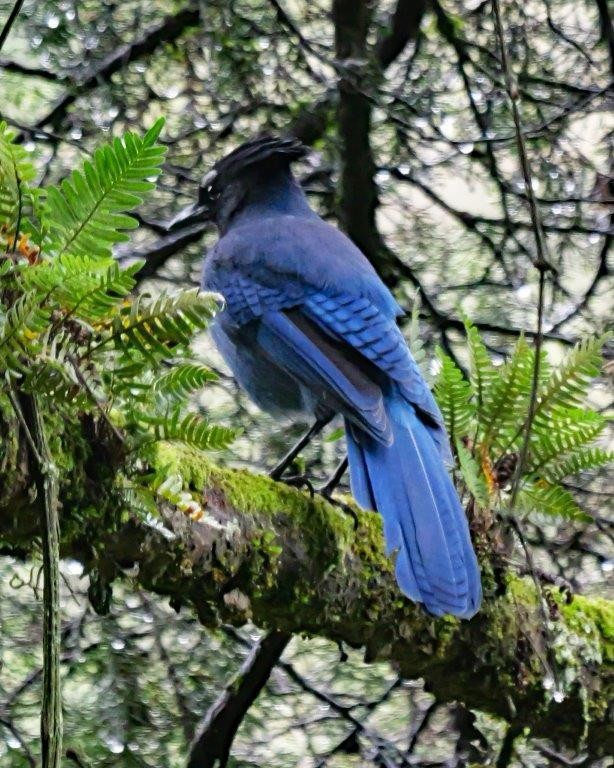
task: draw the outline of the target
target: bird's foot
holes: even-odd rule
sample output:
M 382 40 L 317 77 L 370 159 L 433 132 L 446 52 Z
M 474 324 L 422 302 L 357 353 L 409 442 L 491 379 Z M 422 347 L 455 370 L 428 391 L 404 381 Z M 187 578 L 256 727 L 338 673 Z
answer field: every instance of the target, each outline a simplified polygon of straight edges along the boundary
M 299 489 L 306 488 L 309 492 L 311 498 L 313 498 L 317 492 L 313 484 L 307 475 L 302 474 L 282 478 L 281 481 L 286 484 Z
M 354 532 L 359 528 L 359 520 L 355 509 L 351 506 L 340 500 L 332 496 L 336 484 L 330 489 L 330 483 L 327 484 L 315 490 L 317 494 L 322 497 L 329 503 L 337 507 L 346 514 L 352 517 L 354 525 Z

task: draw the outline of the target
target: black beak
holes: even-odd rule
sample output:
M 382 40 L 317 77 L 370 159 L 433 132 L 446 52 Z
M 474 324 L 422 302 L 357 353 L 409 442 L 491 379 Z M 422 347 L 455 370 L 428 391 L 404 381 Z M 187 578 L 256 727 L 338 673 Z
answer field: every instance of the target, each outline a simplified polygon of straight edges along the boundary
M 184 229 L 198 223 L 204 223 L 210 220 L 211 212 L 208 206 L 199 203 L 195 203 L 181 210 L 167 225 L 167 231 L 172 232 L 178 229 Z

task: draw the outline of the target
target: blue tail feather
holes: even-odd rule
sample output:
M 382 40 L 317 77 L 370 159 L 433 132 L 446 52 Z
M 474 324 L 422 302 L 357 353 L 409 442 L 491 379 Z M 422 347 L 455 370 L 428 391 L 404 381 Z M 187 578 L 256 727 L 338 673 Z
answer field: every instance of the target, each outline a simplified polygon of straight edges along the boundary
M 468 524 L 454 487 L 441 458 L 437 444 L 426 425 L 398 390 L 386 396 L 385 404 L 393 435 L 393 444 L 384 445 L 348 425 L 347 436 L 352 491 L 360 505 L 376 509 L 382 514 L 388 554 L 396 550 L 396 578 L 401 589 L 409 598 L 423 603 L 429 612 L 437 616 L 449 613 L 465 618 L 471 617 L 478 610 L 481 598 L 479 569 L 470 538 Z

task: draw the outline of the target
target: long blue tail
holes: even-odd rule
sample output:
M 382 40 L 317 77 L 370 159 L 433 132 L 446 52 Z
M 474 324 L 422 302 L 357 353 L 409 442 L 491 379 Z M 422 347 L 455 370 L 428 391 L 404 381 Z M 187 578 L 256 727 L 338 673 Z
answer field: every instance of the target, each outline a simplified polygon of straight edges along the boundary
M 386 411 L 392 426 L 393 442 L 387 447 L 347 423 L 346 428 L 352 493 L 361 506 L 379 511 L 383 515 L 385 536 L 388 554 L 396 550 L 396 578 L 401 589 L 410 599 L 423 603 L 428 611 L 437 616 L 448 613 L 468 619 L 478 611 L 482 599 L 479 569 L 470 538 L 467 520 L 453 485 L 428 427 L 420 418 L 410 404 L 396 391 L 386 397 Z

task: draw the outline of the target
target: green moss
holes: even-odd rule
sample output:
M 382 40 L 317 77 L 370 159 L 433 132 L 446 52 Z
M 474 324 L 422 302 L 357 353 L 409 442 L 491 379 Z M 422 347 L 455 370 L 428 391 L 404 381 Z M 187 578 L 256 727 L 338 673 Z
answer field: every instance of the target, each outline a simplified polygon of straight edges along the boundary
M 268 517 L 271 521 L 271 527 L 282 528 L 289 525 L 301 531 L 301 541 L 309 556 L 315 558 L 324 568 L 338 564 L 339 554 L 347 550 L 353 533 L 353 519 L 320 497 L 310 498 L 307 494 L 266 477 L 243 470 L 221 468 L 212 463 L 201 453 L 191 448 L 174 444 L 159 442 L 152 446 L 147 458 L 154 467 L 158 476 L 168 473 L 181 476 L 184 486 L 200 496 L 209 489 L 221 494 L 228 506 L 244 515 L 250 516 L 261 528 Z M 260 537 L 272 562 L 282 553 L 281 543 L 274 537 Z
M 223 491 L 228 504 L 241 511 L 262 514 L 270 514 L 279 512 L 281 506 L 289 512 L 301 515 L 309 505 L 308 499 L 301 493 L 282 484 L 276 483 L 267 477 L 253 474 L 244 470 L 224 469 L 212 463 L 200 452 L 188 447 L 164 442 L 154 444 L 148 457 L 157 471 L 178 474 L 182 477 L 186 486 L 198 492 L 205 488 L 213 486 Z
M 515 612 L 517 623 L 519 612 L 531 612 L 534 618 L 521 630 L 526 632 L 528 627 L 534 624 L 531 636 L 536 648 L 540 647 L 552 666 L 552 673 L 543 669 L 539 663 L 534 663 L 532 671 L 536 681 L 541 681 L 544 691 L 544 702 L 546 706 L 553 699 L 561 704 L 571 697 L 581 702 L 581 710 L 577 714 L 581 719 L 586 730 L 591 721 L 602 719 L 606 712 L 608 697 L 606 692 L 601 692 L 591 671 L 611 663 L 614 658 L 614 606 L 611 601 L 596 597 L 574 596 L 570 603 L 566 595 L 556 588 L 545 587 L 544 592 L 549 618 L 545 629 L 536 589 L 532 579 L 508 576 L 508 592 L 516 606 Z M 533 654 L 534 660 L 538 660 L 538 654 Z
M 18 423 L 11 404 L 8 398 L 4 393 L 0 392 L 0 487 L 13 491 L 20 483 L 22 472 L 18 460 L 19 447 L 18 438 Z
M 394 565 L 392 558 L 386 556 L 383 545 L 383 530 L 382 517 L 378 513 L 365 511 L 356 509 L 358 524 L 353 543 L 353 551 L 364 565 L 362 576 L 367 579 L 379 576 L 383 573 L 392 574 Z
M 579 640 L 575 641 L 571 638 L 573 647 L 587 655 L 582 661 L 590 661 L 589 657 L 599 657 L 599 660 L 610 662 L 614 661 L 614 603 L 600 597 L 575 595 L 570 603 L 565 595 L 557 588 L 545 587 L 544 591 L 549 603 L 557 608 L 561 616 L 562 621 L 553 618 L 553 628 L 560 632 L 559 624 L 564 625 L 569 633 L 576 635 Z M 538 609 L 538 598 L 534 582 L 529 577 L 521 578 L 510 574 L 507 579 L 508 592 L 523 609 Z
M 560 607 L 566 624 L 580 635 L 586 636 L 599 646 L 603 660 L 610 664 L 614 662 L 614 602 L 602 598 L 596 597 L 575 596 L 571 603 L 562 602 Z
M 507 594 L 520 604 L 527 608 L 536 608 L 538 605 L 538 598 L 534 582 L 528 577 L 519 577 L 509 572 L 506 577 Z

